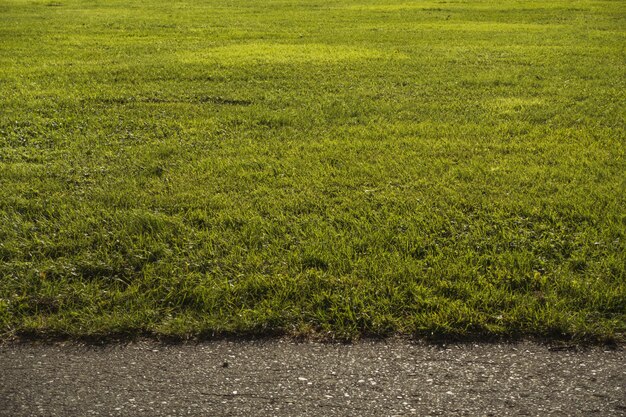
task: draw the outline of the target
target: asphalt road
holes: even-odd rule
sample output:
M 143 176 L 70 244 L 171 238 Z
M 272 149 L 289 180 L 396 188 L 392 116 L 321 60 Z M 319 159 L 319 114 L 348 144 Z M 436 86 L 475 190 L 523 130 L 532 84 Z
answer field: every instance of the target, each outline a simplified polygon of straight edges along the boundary
M 361 416 L 430 415 L 505 416 L 509 415 L 626 416 L 626 353 L 623 349 L 609 350 L 597 347 L 588 350 L 554 351 L 545 346 L 530 343 L 433 346 L 398 340 L 383 342 L 362 342 L 351 345 L 304 343 L 299 344 L 284 340 L 256 342 L 235 342 L 225 341 L 178 345 L 165 345 L 147 341 L 99 347 L 70 344 L 63 345 L 11 344 L 0 347 L 0 416 L 281 416 Z

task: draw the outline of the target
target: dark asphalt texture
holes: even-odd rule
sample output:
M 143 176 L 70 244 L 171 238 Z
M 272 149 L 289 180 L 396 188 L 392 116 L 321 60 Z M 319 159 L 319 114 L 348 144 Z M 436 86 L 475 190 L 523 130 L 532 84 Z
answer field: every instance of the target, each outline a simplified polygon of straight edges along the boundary
M 282 416 L 435 416 L 439 415 L 494 416 L 626 416 L 626 354 L 623 348 L 614 350 L 598 347 L 582 350 L 557 350 L 534 343 L 500 344 L 463 344 L 443 346 L 415 344 L 403 340 L 362 342 L 351 345 L 296 343 L 284 340 L 249 342 L 218 341 L 195 344 L 167 345 L 147 341 L 98 347 L 68 343 L 47 345 L 23 343 L 0 346 L 0 416 Z

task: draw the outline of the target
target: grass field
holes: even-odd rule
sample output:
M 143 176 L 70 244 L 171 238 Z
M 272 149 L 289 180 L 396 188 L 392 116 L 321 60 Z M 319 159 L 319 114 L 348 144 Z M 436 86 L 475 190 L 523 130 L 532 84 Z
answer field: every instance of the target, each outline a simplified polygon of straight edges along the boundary
M 586 1 L 208 0 L 204 1 L 124 0 L 0 0 L 0 339 L 21 334 L 81 336 L 144 334 L 183 336 L 273 333 L 343 338 L 371 335 L 543 337 L 625 341 L 626 329 L 626 1 Z

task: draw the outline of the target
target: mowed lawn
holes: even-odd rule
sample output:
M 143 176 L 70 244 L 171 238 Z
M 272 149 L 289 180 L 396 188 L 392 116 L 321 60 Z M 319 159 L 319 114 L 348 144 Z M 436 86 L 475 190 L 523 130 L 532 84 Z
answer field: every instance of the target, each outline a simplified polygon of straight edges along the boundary
M 599 341 L 624 341 L 626 334 L 626 1 L 205 0 L 201 1 L 129 0 L 0 0 L 0 339 L 22 334 L 75 337 L 147 334 L 183 337 L 223 335 L 283 334 L 345 339 L 400 334 L 419 337 L 534 337 Z

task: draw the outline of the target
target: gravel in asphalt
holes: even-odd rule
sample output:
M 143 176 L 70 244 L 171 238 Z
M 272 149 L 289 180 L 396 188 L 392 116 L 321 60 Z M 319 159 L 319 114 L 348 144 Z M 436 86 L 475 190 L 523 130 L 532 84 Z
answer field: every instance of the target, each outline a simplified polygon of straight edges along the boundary
M 287 340 L 249 342 L 218 341 L 193 344 L 169 345 L 146 341 L 97 347 L 72 343 L 40 344 L 30 343 L 8 344 L 0 347 L 0 416 L 151 416 L 443 416 L 457 415 L 474 416 L 626 416 L 626 354 L 623 348 L 613 350 L 597 347 L 581 350 L 558 350 L 534 343 L 500 344 L 453 344 L 448 346 L 411 343 L 403 340 L 364 341 L 349 345 L 292 342 Z

